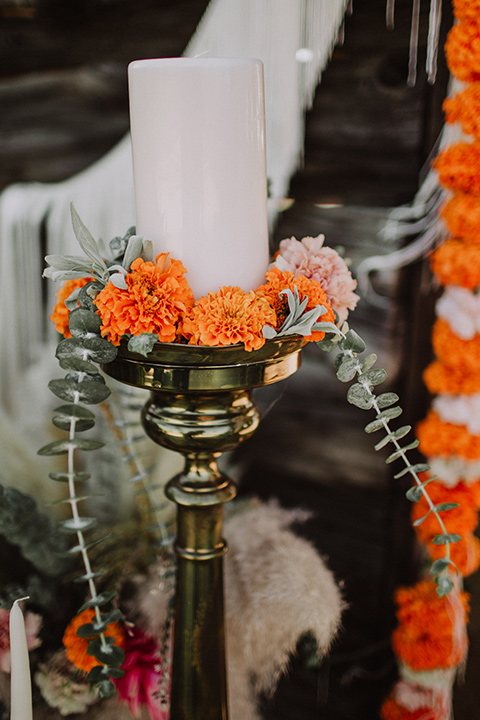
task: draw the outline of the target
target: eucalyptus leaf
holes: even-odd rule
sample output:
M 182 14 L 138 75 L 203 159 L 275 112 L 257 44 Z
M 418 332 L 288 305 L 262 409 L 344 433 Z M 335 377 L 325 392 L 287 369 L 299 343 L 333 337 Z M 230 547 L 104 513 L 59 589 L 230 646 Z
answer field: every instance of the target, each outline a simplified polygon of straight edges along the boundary
M 125 653 L 121 647 L 114 645 L 115 639 L 105 635 L 103 643 L 100 638 L 95 638 L 88 643 L 87 654 L 93 656 L 98 660 L 107 664 L 110 666 L 121 666 L 125 658 Z
M 98 689 L 99 697 L 103 699 L 107 699 L 111 698 L 115 695 L 116 689 L 114 684 L 111 680 L 102 680 L 98 685 Z
M 379 408 L 386 408 L 394 404 L 399 401 L 399 397 L 396 393 L 392 392 L 381 393 L 377 398 L 377 404 Z
M 69 371 L 65 376 L 64 380 L 72 383 L 77 387 L 80 383 L 87 382 L 93 382 L 105 385 L 105 378 L 99 373 L 97 368 L 95 366 L 94 372 L 91 373 L 89 372 L 74 370 Z
M 436 580 L 437 584 L 437 592 L 440 597 L 446 595 L 452 590 L 454 586 L 452 580 L 447 574 L 443 574 L 438 576 Z
M 59 398 L 68 402 L 73 402 L 77 401 L 89 404 L 97 404 L 102 402 L 109 397 L 111 390 L 104 384 L 91 380 L 87 380 L 82 382 L 76 383 L 69 379 L 51 380 L 48 385 L 49 389 Z
M 97 523 L 97 519 L 89 517 L 81 517 L 77 518 L 70 518 L 59 522 L 59 526 L 62 531 L 66 533 L 71 533 L 84 532 L 94 527 Z
M 330 352 L 337 347 L 340 340 L 341 335 L 334 334 L 327 332 L 325 336 L 321 341 L 317 341 L 317 346 L 324 352 Z
M 104 442 L 88 439 L 74 438 L 72 439 L 66 438 L 64 439 L 55 441 L 44 446 L 38 451 L 38 455 L 46 456 L 66 454 L 70 449 L 77 450 L 75 449 L 84 450 L 94 450 L 104 446 Z
M 118 679 L 124 675 L 124 671 L 120 668 L 112 667 L 104 665 L 95 665 L 89 673 L 87 677 L 87 681 L 94 684 L 107 679 L 111 677 Z
M 74 578 L 73 582 L 77 583 L 88 582 L 88 583 L 92 580 L 96 579 L 100 577 L 104 574 L 104 571 L 100 570 L 95 572 L 94 571 L 90 571 L 87 573 L 81 575 Z
M 76 287 L 73 291 L 64 302 L 65 302 L 65 305 L 69 311 L 72 311 L 79 307 L 78 302 L 78 298 L 80 290 L 80 288 Z
M 59 364 L 62 369 L 68 371 L 74 371 L 92 374 L 99 372 L 97 366 L 87 360 L 83 360 L 77 357 L 71 356 L 69 357 L 63 357 L 59 359 Z
M 415 474 L 421 473 L 426 471 L 430 469 L 429 465 L 424 463 L 419 463 L 405 468 L 394 476 L 394 479 L 398 479 L 402 477 L 408 473 Z
M 451 502 L 445 502 L 437 505 L 436 508 L 437 511 L 448 511 L 459 507 L 460 505 L 459 503 Z
M 140 354 L 145 357 L 151 352 L 155 344 L 159 340 L 158 335 L 151 333 L 143 333 L 141 334 L 130 338 L 128 342 L 128 348 L 131 352 L 135 352 Z
M 80 307 L 69 313 L 69 329 L 72 336 L 81 339 L 100 335 L 100 331 L 102 322 L 100 317 L 94 312 L 81 307 Z
M 117 609 L 113 611 L 100 616 L 101 618 L 100 622 L 97 622 L 96 618 L 93 619 L 93 622 L 84 624 L 77 629 L 77 636 L 85 638 L 91 638 L 105 632 L 109 625 L 121 619 L 123 614 Z
M 95 304 L 94 305 L 94 300 L 98 293 L 104 288 L 105 284 L 97 281 L 93 281 L 87 283 L 79 289 L 78 301 L 81 307 L 87 310 L 95 312 L 97 308 Z
M 345 339 L 343 346 L 346 350 L 350 350 L 356 353 L 360 353 L 364 351 L 366 347 L 366 345 L 362 338 L 351 328 L 346 334 Z
M 406 493 L 406 498 L 412 502 L 418 502 L 421 498 L 423 494 L 422 487 L 420 486 L 416 486 L 409 488 Z
M 114 598 L 116 593 L 113 591 L 104 591 L 95 596 L 96 597 L 91 598 L 82 605 L 78 612 L 79 613 L 83 611 L 88 608 L 96 607 L 100 607 L 110 602 Z
M 56 356 L 59 360 L 65 358 L 75 357 L 87 361 L 92 361 L 98 363 L 108 363 L 114 360 L 118 352 L 117 348 L 106 340 L 99 337 L 85 339 L 71 338 L 62 340 L 58 345 L 56 351 Z
M 446 558 L 439 558 L 433 562 L 430 569 L 430 573 L 433 574 L 441 573 L 442 572 L 449 567 L 449 565 L 453 564 L 452 561 Z
M 334 358 L 333 363 L 333 365 L 336 372 L 345 359 L 353 357 L 348 353 L 346 353 L 342 351 L 343 352 L 339 352 Z
M 92 476 L 88 473 L 83 471 L 78 471 L 71 474 L 67 472 L 55 471 L 49 472 L 49 477 L 53 480 L 59 482 L 64 482 L 68 483 L 71 477 L 74 482 L 84 482 L 88 480 Z
M 387 377 L 387 374 L 385 370 L 380 368 L 376 369 L 372 368 L 362 373 L 359 377 L 359 381 L 363 384 L 368 384 L 371 388 L 384 382 Z
M 68 404 L 66 405 L 62 405 L 55 408 L 54 412 L 62 416 L 70 418 L 70 417 L 80 419 L 95 419 L 94 413 L 90 410 L 84 407 L 77 404 Z
M 336 372 L 337 378 L 342 382 L 349 382 L 355 378 L 358 371 L 360 367 L 358 359 L 355 357 L 348 357 L 342 361 L 338 368 Z
M 371 433 L 376 431 L 380 429 L 385 429 L 385 422 L 387 423 L 391 420 L 401 415 L 403 411 L 399 406 L 392 408 L 388 408 L 377 414 L 376 419 L 370 423 L 364 428 L 366 433 Z
M 364 373 L 374 366 L 377 360 L 377 356 L 375 353 L 371 353 L 361 360 L 361 367 L 362 373 Z
M 347 398 L 348 402 L 352 404 L 361 409 L 369 409 L 373 406 L 374 398 L 367 390 L 367 389 L 358 383 L 353 384 L 355 385 L 350 386 L 347 393 Z
M 462 539 L 460 535 L 453 533 L 445 533 L 439 534 L 434 536 L 432 540 L 433 544 L 440 545 L 453 544 L 458 542 Z
M 411 430 L 412 429 L 410 425 L 404 425 L 406 426 L 401 426 L 401 427 L 392 432 L 392 436 L 397 440 L 401 439 L 407 435 Z
M 62 430 L 69 431 L 73 421 L 74 423 L 75 431 L 83 432 L 92 428 L 95 424 L 95 419 L 82 419 L 68 418 L 62 415 L 63 416 L 55 416 L 51 419 L 54 426 Z

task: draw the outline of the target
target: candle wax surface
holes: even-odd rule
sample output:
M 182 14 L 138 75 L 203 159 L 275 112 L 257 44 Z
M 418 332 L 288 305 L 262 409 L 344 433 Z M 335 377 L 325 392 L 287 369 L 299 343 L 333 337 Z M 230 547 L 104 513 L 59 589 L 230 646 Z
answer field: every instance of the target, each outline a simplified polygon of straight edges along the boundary
M 267 185 L 265 162 L 265 131 L 262 63 L 257 60 L 232 58 L 169 58 L 135 61 L 129 65 L 130 110 L 137 224 L 137 233 L 153 242 L 154 254 L 169 252 L 171 257 L 181 260 L 187 269 L 187 278 L 196 299 L 225 285 L 239 286 L 247 292 L 262 283 L 268 263 Z

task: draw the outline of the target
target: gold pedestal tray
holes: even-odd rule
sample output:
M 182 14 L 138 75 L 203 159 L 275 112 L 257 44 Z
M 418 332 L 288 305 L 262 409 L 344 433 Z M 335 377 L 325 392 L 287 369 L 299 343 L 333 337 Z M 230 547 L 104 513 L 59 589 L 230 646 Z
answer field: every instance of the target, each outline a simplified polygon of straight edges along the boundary
M 223 504 L 235 497 L 236 489 L 232 481 L 218 470 L 216 460 L 224 451 L 231 450 L 253 433 L 259 422 L 259 413 L 250 396 L 253 388 L 274 383 L 292 375 L 299 368 L 301 347 L 306 343 L 302 337 L 270 340 L 259 351 L 247 352 L 240 346 L 210 347 L 157 343 L 147 358 L 131 352 L 122 344 L 116 359 L 103 367 L 106 374 L 124 383 L 151 390 L 151 395 L 142 412 L 143 425 L 148 435 L 158 444 L 184 454 L 185 469 L 168 483 L 165 494 L 177 504 L 177 536 L 175 547 L 177 562 L 170 720 L 228 720 L 225 648 L 223 573 L 223 556 L 227 547 L 222 535 Z

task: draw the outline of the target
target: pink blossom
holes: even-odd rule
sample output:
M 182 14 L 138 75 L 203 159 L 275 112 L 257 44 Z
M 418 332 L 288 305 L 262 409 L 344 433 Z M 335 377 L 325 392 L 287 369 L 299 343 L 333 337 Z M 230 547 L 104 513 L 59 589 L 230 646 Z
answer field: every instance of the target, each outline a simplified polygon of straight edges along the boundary
M 338 324 L 340 325 L 348 318 L 348 311 L 354 309 L 359 299 L 358 295 L 353 292 L 358 283 L 352 277 L 345 262 L 333 248 L 323 247 L 324 235 L 320 235 L 315 238 L 307 237 L 298 242 L 294 237 L 282 240 L 280 244 L 279 251 L 274 263 L 280 270 L 292 272 L 296 275 L 302 275 L 320 284 L 327 295 L 327 299 L 338 316 Z
M 11 669 L 10 656 L 9 618 L 10 612 L 0 607 L 0 670 L 9 674 Z M 41 626 L 41 616 L 30 612 L 25 612 L 25 627 L 27 638 L 27 645 L 29 650 L 33 650 L 41 645 L 41 641 L 37 636 Z
M 118 691 L 119 699 L 127 704 L 130 712 L 134 718 L 140 718 L 143 705 L 146 708 L 152 720 L 168 720 L 169 714 L 169 707 L 167 698 L 162 697 L 162 687 L 166 679 L 162 665 L 162 660 L 159 648 L 155 640 L 138 627 L 134 626 L 127 629 L 125 651 L 125 660 L 121 668 L 125 673 L 123 677 L 114 681 Z

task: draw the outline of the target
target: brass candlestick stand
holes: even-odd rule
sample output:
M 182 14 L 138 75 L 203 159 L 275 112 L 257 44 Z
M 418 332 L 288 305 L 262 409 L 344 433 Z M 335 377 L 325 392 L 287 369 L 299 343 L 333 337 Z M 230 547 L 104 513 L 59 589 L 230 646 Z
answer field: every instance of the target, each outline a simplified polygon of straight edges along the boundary
M 216 460 L 224 451 L 232 449 L 254 432 L 259 422 L 259 413 L 250 396 L 251 389 L 285 379 L 298 369 L 304 338 L 295 337 L 269 341 L 260 350 L 250 353 L 237 346 L 217 348 L 158 343 L 147 359 L 121 346 L 116 360 L 103 367 L 106 373 L 117 380 L 152 391 L 142 413 L 143 425 L 148 435 L 158 444 L 181 453 L 185 456 L 185 470 L 170 481 L 166 489 L 167 496 L 177 504 L 177 536 L 175 547 L 177 562 L 170 720 L 228 720 L 225 645 L 223 576 L 223 556 L 227 546 L 222 536 L 223 504 L 236 497 L 235 487 L 229 478 L 219 472 Z

